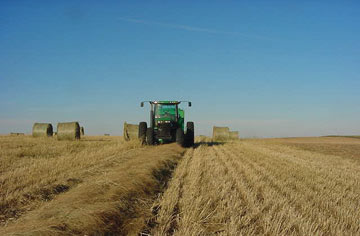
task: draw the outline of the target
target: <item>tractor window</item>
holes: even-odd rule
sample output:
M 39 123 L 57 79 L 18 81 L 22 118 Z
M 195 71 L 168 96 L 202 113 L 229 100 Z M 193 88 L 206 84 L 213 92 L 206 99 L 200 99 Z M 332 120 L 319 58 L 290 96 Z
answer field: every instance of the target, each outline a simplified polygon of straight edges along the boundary
M 155 118 L 158 119 L 163 118 L 171 120 L 176 120 L 177 114 L 176 114 L 177 112 L 176 105 L 169 104 L 156 104 L 155 107 Z

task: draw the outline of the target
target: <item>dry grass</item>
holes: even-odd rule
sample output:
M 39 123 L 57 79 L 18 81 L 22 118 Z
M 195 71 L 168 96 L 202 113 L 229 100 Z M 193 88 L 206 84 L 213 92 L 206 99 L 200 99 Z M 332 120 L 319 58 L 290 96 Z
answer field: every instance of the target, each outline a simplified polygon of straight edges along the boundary
M 205 137 L 198 138 L 196 147 L 187 150 L 165 192 L 161 195 L 163 186 L 184 150 L 175 144 L 152 147 L 143 147 L 137 142 L 124 142 L 120 137 L 87 137 L 77 142 L 66 141 L 60 142 L 53 138 L 34 139 L 30 137 L 0 136 L 0 235 L 101 235 L 105 234 L 122 235 L 138 235 L 139 231 L 156 235 L 360 235 L 360 164 L 359 159 L 360 139 L 336 137 L 251 140 L 242 140 L 225 143 L 215 143 Z
M 316 138 L 310 139 L 245 140 L 230 143 L 210 146 L 203 142 L 199 147 L 188 151 L 176 170 L 168 188 L 158 203 L 159 212 L 156 219 L 157 225 L 153 230 L 153 235 L 360 235 L 360 165 L 356 158 L 360 144 L 360 140 L 341 138 Z M 322 145 L 320 152 L 317 145 Z M 339 150 L 345 150 L 339 154 Z
M 143 147 L 137 142 L 124 142 L 120 137 L 86 137 L 80 141 L 58 141 L 53 138 L 42 138 L 0 136 L 0 235 L 27 234 L 33 235 L 98 234 L 113 233 L 119 235 L 124 235 L 140 231 L 145 225 L 145 219 L 149 217 L 149 209 L 155 195 L 160 191 L 161 185 L 184 150 L 176 145 L 171 145 L 155 147 Z
M 360 162 L 360 149 L 359 140 L 353 139 L 353 137 L 349 138 L 343 137 L 325 137 L 323 138 L 303 138 L 283 139 L 273 140 L 275 141 L 279 141 L 289 146 L 308 151 L 330 155 L 340 156 L 344 158 L 349 159 Z

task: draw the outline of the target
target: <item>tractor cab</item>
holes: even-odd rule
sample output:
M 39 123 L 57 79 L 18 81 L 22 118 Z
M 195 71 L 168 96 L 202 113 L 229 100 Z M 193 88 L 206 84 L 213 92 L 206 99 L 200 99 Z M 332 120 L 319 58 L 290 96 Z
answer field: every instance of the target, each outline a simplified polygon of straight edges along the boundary
M 179 127 L 184 128 L 184 110 L 180 109 L 177 102 L 171 102 L 162 101 L 154 103 L 154 128 L 157 128 L 161 126 L 171 125 L 173 127 Z
M 158 103 L 154 105 L 155 124 L 160 123 L 164 123 L 177 122 L 178 118 L 178 106 L 175 104 Z

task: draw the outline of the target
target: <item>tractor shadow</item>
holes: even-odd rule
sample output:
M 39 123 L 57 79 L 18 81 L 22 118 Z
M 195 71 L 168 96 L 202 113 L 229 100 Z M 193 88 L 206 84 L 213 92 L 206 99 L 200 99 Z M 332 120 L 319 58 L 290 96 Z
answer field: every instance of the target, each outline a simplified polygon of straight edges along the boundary
M 92 140 L 86 139 L 82 139 L 79 141 L 84 142 L 110 142 L 113 140 L 99 139 L 90 139 Z
M 201 146 L 207 146 L 209 147 L 214 146 L 223 145 L 227 142 L 216 142 L 212 141 L 210 142 L 200 141 L 202 142 L 198 142 L 194 143 L 193 149 L 194 147 L 195 149 Z

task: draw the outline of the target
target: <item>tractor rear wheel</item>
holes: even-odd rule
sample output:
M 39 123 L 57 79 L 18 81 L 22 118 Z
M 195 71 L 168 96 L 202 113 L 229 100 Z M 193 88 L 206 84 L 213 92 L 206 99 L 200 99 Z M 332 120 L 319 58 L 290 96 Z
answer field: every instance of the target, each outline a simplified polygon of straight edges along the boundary
M 194 122 L 187 122 L 186 139 L 186 146 L 188 147 L 192 147 L 194 144 Z
M 176 131 L 176 143 L 183 147 L 185 146 L 185 138 L 184 131 L 180 128 L 179 127 Z
M 154 135 L 154 129 L 150 127 L 150 128 L 147 129 L 146 134 L 146 143 L 149 145 L 153 145 L 155 144 Z
M 146 139 L 147 123 L 145 122 L 141 122 L 139 123 L 139 127 L 138 138 L 140 139 L 141 143 L 144 143 Z

